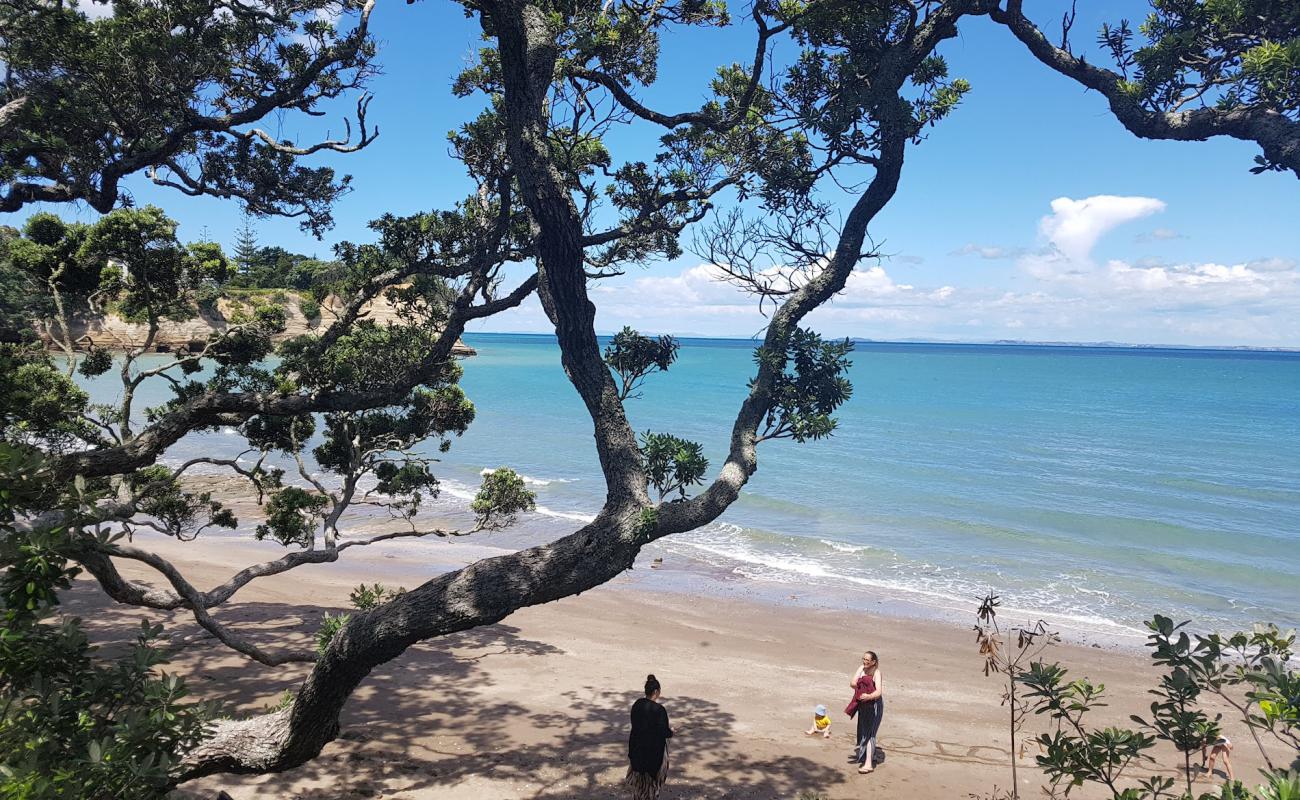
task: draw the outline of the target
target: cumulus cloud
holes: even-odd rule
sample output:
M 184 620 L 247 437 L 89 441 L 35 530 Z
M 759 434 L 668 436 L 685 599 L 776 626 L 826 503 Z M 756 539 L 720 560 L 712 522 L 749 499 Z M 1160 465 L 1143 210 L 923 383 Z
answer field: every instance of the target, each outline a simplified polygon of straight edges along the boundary
M 1285 272 L 1297 269 L 1297 263 L 1294 259 L 1276 258 L 1258 259 L 1247 262 L 1246 266 L 1256 272 Z
M 1051 201 L 1052 214 L 1041 218 L 1039 227 L 1040 232 L 1058 252 L 1071 262 L 1088 262 L 1094 246 L 1101 236 L 1122 224 L 1163 211 L 1167 207 L 1163 201 L 1147 197 L 1098 195 L 1079 200 L 1063 197 Z
M 1028 340 L 1300 346 L 1300 269 L 1295 261 L 1281 258 L 1177 262 L 1155 259 L 1093 261 L 1092 249 L 1109 232 L 1125 222 L 1159 212 L 1165 205 L 1156 199 L 1103 196 L 1080 200 L 1058 199 L 1040 225 L 1049 246 L 1044 249 L 997 247 L 998 255 L 1020 253 L 1005 275 L 986 276 L 990 285 L 949 285 L 926 279 L 927 270 L 909 270 L 906 283 L 880 264 L 864 264 L 852 273 L 843 292 L 807 317 L 805 323 L 827 335 L 883 339 Z M 597 326 L 612 331 L 628 324 L 648 332 L 750 337 L 767 324 L 755 297 L 726 282 L 719 268 L 704 264 L 666 273 L 623 276 L 594 284 L 590 293 L 598 308 Z M 551 330 L 535 302 L 490 323 L 497 330 Z M 985 259 L 984 245 L 971 245 L 958 251 Z

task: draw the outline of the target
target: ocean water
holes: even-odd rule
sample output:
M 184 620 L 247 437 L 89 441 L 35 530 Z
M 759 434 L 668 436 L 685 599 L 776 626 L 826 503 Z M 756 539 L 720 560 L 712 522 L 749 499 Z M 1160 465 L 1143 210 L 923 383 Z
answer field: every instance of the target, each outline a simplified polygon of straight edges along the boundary
M 1261 620 L 1300 627 L 1300 354 L 1227 351 L 860 343 L 852 356 L 853 397 L 841 411 L 835 436 L 817 443 L 767 442 L 760 446 L 760 468 L 738 501 L 716 524 L 663 541 L 664 549 L 763 583 L 850 593 L 865 600 L 901 597 L 937 608 L 969 610 L 986 590 L 999 593 L 1008 609 L 1046 615 L 1101 632 L 1133 633 L 1152 612 L 1195 620 L 1198 628 L 1235 629 Z M 521 524 L 521 535 L 539 539 L 571 531 L 598 508 L 603 494 L 589 419 L 560 367 L 559 350 L 549 336 L 478 334 L 464 337 L 479 353 L 465 362 L 463 386 L 478 408 L 477 419 L 436 468 L 444 484 L 437 508 L 463 508 L 484 469 L 507 465 L 526 475 L 540 508 Z M 724 457 L 732 421 L 752 372 L 752 341 L 687 339 L 672 370 L 648 380 L 642 397 L 627 404 L 635 429 L 665 431 L 700 441 L 715 467 Z M 179 442 L 167 460 L 237 445 L 238 437 L 206 435 Z M 105 375 L 90 387 L 100 400 L 114 392 Z

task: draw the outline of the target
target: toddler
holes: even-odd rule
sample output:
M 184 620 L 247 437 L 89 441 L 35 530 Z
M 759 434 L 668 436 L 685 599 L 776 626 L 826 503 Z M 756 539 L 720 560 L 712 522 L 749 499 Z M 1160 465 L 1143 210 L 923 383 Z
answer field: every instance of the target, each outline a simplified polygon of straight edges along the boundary
M 807 735 L 814 735 L 820 732 L 824 738 L 829 738 L 830 734 L 830 724 L 831 720 L 827 714 L 827 709 L 825 705 L 817 705 L 814 711 L 812 726 L 804 733 Z

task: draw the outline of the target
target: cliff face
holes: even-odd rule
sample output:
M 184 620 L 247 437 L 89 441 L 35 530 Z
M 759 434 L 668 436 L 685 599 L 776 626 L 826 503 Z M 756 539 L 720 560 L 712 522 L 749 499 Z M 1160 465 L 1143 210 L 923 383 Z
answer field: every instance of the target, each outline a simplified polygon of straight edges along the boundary
M 239 316 L 239 311 L 249 306 L 239 299 L 222 297 L 217 304 L 217 314 L 204 313 L 194 319 L 183 322 L 163 322 L 151 348 L 156 352 L 171 352 L 201 349 L 212 333 L 222 332 L 231 326 L 230 320 Z M 129 322 L 116 315 L 112 314 L 72 323 L 72 339 L 78 349 L 100 348 L 119 351 L 140 347 L 146 339 L 147 325 Z M 320 331 L 333 317 L 328 309 L 338 306 L 338 300 L 332 296 L 327 299 L 320 318 L 309 322 L 299 308 L 299 298 L 291 294 L 283 304 L 288 316 L 285 331 L 274 338 L 279 341 L 301 335 Z M 397 318 L 392 305 L 382 296 L 365 306 L 364 316 L 383 324 L 392 324 Z M 453 356 L 472 356 L 476 351 L 458 340 L 453 350 Z

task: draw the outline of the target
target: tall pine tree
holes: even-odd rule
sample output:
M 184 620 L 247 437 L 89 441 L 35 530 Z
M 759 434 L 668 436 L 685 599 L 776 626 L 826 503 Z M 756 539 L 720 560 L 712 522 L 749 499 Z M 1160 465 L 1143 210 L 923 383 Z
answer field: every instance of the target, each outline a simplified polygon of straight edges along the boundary
M 244 214 L 242 227 L 238 230 L 234 249 L 235 261 L 238 273 L 242 275 L 248 274 L 257 257 L 258 245 L 251 214 Z

